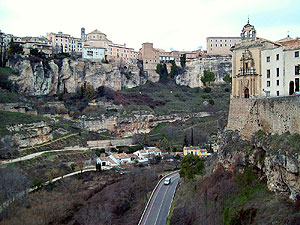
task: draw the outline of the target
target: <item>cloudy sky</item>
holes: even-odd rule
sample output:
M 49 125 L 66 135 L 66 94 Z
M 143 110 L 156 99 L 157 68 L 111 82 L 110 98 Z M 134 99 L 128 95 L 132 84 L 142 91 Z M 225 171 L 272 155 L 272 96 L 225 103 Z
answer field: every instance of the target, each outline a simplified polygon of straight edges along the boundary
M 289 31 L 291 37 L 300 37 L 300 0 L 181 0 L 86 0 L 82 1 L 60 0 L 43 1 L 39 0 L 0 0 L 0 31 L 18 36 L 37 36 L 44 35 L 49 32 L 56 32 L 61 31 L 80 38 L 80 28 L 85 26 L 87 34 L 96 28 L 105 33 L 112 42 L 121 44 L 126 43 L 128 47 L 132 47 L 138 50 L 143 42 L 153 42 L 155 48 L 164 48 L 167 52 L 171 49 L 182 50 L 193 50 L 199 48 L 206 49 L 206 37 L 215 36 L 239 36 L 241 29 L 246 23 L 249 14 L 251 24 L 255 26 L 258 36 L 274 41 L 286 37 Z

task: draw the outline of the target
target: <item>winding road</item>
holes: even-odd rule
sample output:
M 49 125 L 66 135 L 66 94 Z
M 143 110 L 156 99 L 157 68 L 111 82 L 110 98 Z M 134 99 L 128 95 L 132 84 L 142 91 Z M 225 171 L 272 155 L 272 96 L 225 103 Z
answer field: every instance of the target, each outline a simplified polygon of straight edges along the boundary
M 176 173 L 170 176 L 172 180 L 170 185 L 164 185 L 164 180 L 161 181 L 157 187 L 151 199 L 149 204 L 145 210 L 145 212 L 142 217 L 141 222 L 138 224 L 143 225 L 165 225 L 167 221 L 167 219 L 171 206 L 176 189 L 177 186 L 180 178 L 178 173 Z

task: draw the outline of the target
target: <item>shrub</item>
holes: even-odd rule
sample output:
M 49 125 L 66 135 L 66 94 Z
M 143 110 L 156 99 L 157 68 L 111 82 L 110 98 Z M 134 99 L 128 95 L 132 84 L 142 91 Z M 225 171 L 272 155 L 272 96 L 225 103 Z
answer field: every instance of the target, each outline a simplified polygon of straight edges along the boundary
M 39 178 L 34 178 L 34 180 L 32 182 L 31 188 L 38 187 L 36 188 L 41 188 L 43 185 L 43 180 Z
M 204 90 L 205 93 L 210 93 L 211 92 L 211 88 L 209 87 L 205 87 Z
M 212 105 L 214 105 L 214 100 L 213 99 L 209 99 L 209 103 Z
M 75 171 L 76 167 L 76 164 L 74 163 L 73 162 L 70 166 L 71 170 L 74 171 Z

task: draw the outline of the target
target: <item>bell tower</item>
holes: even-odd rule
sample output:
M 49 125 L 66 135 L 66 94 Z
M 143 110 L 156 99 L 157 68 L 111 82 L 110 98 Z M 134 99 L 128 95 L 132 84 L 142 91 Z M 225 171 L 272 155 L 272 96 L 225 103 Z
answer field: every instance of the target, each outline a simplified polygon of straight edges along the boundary
M 254 41 L 256 40 L 256 31 L 254 27 L 254 26 L 249 23 L 249 16 L 248 19 L 247 23 L 243 28 L 241 32 L 241 42 L 245 42 Z
M 85 28 L 83 26 L 81 29 L 81 41 L 84 42 L 86 38 L 85 32 Z

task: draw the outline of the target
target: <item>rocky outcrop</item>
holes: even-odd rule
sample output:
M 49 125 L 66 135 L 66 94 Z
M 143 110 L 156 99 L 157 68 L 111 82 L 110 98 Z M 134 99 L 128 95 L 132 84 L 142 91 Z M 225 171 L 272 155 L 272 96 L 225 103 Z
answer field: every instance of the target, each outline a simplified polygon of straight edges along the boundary
M 269 190 L 281 195 L 288 196 L 290 199 L 295 200 L 300 198 L 300 181 L 299 172 L 300 166 L 299 145 L 298 147 L 298 151 L 289 151 L 294 148 L 286 144 L 287 149 L 277 148 L 278 144 L 273 144 L 275 136 L 266 136 L 259 132 L 252 136 L 251 142 L 245 141 L 240 137 L 238 132 L 226 131 L 219 138 L 221 146 L 218 153 L 219 161 L 223 164 L 226 169 L 237 171 L 243 171 L 245 168 L 250 166 L 254 168 L 266 179 L 268 188 Z M 297 143 L 291 143 L 291 145 L 297 145 Z
M 203 83 L 201 81 L 201 76 L 203 76 L 204 70 L 209 70 L 213 72 L 214 72 L 216 78 L 216 82 L 223 82 L 223 77 L 227 74 L 231 74 L 232 70 L 231 56 L 213 56 L 215 57 L 210 57 L 187 62 L 186 67 L 186 71 L 182 74 L 176 76 L 176 84 L 183 86 L 188 86 L 192 88 L 199 87 L 203 87 Z
M 75 93 L 77 89 L 84 85 L 86 83 L 90 83 L 95 89 L 101 86 L 105 86 L 117 91 L 124 87 L 132 88 L 146 83 L 146 78 L 140 76 L 139 70 L 137 66 L 131 65 L 127 67 L 122 65 L 106 64 L 99 62 L 95 62 L 84 59 L 77 59 L 77 60 L 68 58 L 44 61 L 19 56 L 15 55 L 9 59 L 8 65 L 18 76 L 9 77 L 18 84 L 22 93 L 29 95 L 52 95 L 62 93 Z
M 52 129 L 50 125 L 43 121 L 39 121 L 41 122 L 37 122 L 29 124 L 19 124 L 11 126 L 7 126 L 7 128 L 6 128 L 9 132 L 13 133 L 13 139 L 17 144 L 20 147 L 27 147 L 32 146 L 50 141 L 53 139 L 52 134 Z
M 39 121 L 41 122 L 36 122 L 28 124 L 18 124 L 5 127 L 8 133 L 0 136 L 0 158 L 5 159 L 10 158 L 18 154 L 18 150 L 20 147 L 24 148 L 51 141 L 53 139 L 52 132 L 52 127 L 47 123 L 43 121 Z
M 140 112 L 133 112 L 133 115 L 129 117 L 124 115 L 117 115 L 109 117 L 105 117 L 104 115 L 100 118 L 88 118 L 84 116 L 78 121 L 81 127 L 90 131 L 102 132 L 107 130 L 113 133 L 117 136 L 123 137 L 126 136 L 131 136 L 138 133 L 148 133 L 156 126 L 160 123 L 173 122 L 181 120 L 185 121 L 193 117 L 200 117 L 209 116 L 210 114 L 206 112 L 194 113 L 181 115 L 179 114 L 175 114 L 160 116 L 156 116 L 149 112 L 142 111 Z

